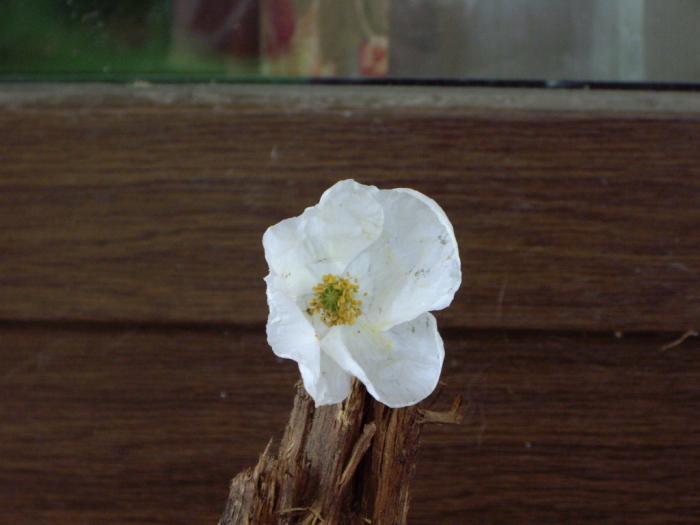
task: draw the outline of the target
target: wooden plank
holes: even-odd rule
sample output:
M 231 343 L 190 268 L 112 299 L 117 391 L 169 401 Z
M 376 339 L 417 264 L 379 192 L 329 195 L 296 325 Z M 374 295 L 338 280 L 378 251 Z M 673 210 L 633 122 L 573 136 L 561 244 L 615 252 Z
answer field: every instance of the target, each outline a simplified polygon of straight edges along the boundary
M 0 95 L 0 319 L 77 320 L 262 324 L 267 313 L 261 277 L 267 272 L 260 242 L 264 228 L 316 202 L 322 191 L 336 180 L 349 177 L 384 187 L 411 186 L 432 196 L 443 205 L 455 226 L 463 257 L 464 284 L 453 307 L 441 317 L 445 326 L 602 330 L 682 330 L 696 326 L 700 317 L 700 102 L 695 94 L 631 94 L 421 89 L 222 87 L 65 87 L 19 86 Z
M 242 467 L 252 465 L 271 435 L 280 436 L 298 374 L 291 363 L 276 363 L 260 330 L 243 331 L 97 327 L 59 328 L 5 325 L 0 330 L 0 495 L 0 521 L 16 524 L 89 523 L 214 523 L 225 499 L 229 478 Z M 494 332 L 472 333 L 453 330 L 445 333 L 447 356 L 443 377 L 448 385 L 438 406 L 460 392 L 467 401 L 467 421 L 460 427 L 427 427 L 416 479 L 411 523 L 536 523 L 540 524 L 633 522 L 638 524 L 697 523 L 700 519 L 700 421 L 700 338 L 689 339 L 675 350 L 659 351 L 668 338 Z

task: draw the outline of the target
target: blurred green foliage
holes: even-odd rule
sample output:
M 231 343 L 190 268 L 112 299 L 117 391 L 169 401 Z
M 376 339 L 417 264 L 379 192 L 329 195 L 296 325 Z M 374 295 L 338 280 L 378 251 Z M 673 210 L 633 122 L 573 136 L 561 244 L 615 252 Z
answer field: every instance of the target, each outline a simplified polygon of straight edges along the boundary
M 57 78 L 120 79 L 147 78 L 151 75 L 180 76 L 219 76 L 232 72 L 232 67 L 226 57 L 186 55 L 174 55 L 171 50 L 172 16 L 171 1 L 165 0 L 0 0 L 0 78 Z M 242 72 L 255 72 L 250 66 Z

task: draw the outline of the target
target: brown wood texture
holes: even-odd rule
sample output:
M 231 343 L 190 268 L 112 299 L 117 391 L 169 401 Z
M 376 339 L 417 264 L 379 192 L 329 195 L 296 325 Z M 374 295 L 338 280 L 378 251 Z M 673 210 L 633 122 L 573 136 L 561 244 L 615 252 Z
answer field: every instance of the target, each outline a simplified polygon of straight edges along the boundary
M 264 228 L 317 202 L 321 192 L 336 180 L 349 177 L 384 187 L 409 186 L 429 194 L 442 204 L 454 224 L 463 257 L 464 287 L 444 317 L 444 324 L 455 327 L 602 330 L 684 330 L 697 325 L 700 311 L 700 107 L 691 97 L 674 104 L 673 94 L 541 94 L 539 103 L 527 92 L 488 96 L 465 90 L 349 90 L 320 87 L 288 92 L 276 87 L 179 88 L 73 87 L 64 92 L 51 86 L 6 88 L 0 97 L 0 319 L 223 323 L 252 325 L 264 323 L 266 310 L 262 276 L 267 272 L 260 243 Z
M 456 398 L 453 408 L 449 411 L 437 412 L 420 405 L 391 409 L 374 400 L 359 381 L 355 380 L 350 393 L 344 401 L 330 406 L 316 407 L 300 380 L 295 387 L 296 393 L 285 431 L 279 443 L 269 443 L 255 465 L 237 474 L 231 482 L 229 494 L 219 525 L 364 525 L 368 523 L 392 525 L 406 525 L 410 504 L 410 486 L 415 470 L 422 427 L 437 420 L 460 422 L 460 397 Z
M 255 463 L 270 437 L 281 438 L 299 374 L 293 364 L 275 359 L 265 341 L 264 260 L 260 240 L 265 227 L 316 202 L 321 192 L 338 179 L 350 177 L 384 187 L 411 186 L 436 198 L 452 218 L 462 253 L 464 282 L 452 308 L 438 315 L 446 345 L 444 405 L 457 393 L 465 397 L 467 420 L 459 427 L 426 426 L 413 489 L 409 524 L 699 523 L 700 519 L 700 338 L 692 337 L 668 351 L 660 348 L 700 322 L 700 104 L 698 94 L 570 91 L 315 87 L 20 85 L 0 90 L 0 523 L 27 524 L 217 523 L 232 476 Z
M 56 328 L 29 326 L 1 327 L 0 378 L 0 522 L 18 524 L 217 523 L 232 474 L 254 464 L 270 437 L 280 438 L 290 409 L 298 374 L 291 362 L 276 362 L 260 331 L 157 329 L 150 327 Z M 446 406 L 454 394 L 464 395 L 466 421 L 460 426 L 425 426 L 415 481 L 409 523 L 553 524 L 570 523 L 697 523 L 700 519 L 700 420 L 700 339 L 692 338 L 673 350 L 659 351 L 669 338 L 499 332 L 468 334 L 457 330 L 444 334 L 448 353 L 443 378 L 447 384 L 436 407 Z

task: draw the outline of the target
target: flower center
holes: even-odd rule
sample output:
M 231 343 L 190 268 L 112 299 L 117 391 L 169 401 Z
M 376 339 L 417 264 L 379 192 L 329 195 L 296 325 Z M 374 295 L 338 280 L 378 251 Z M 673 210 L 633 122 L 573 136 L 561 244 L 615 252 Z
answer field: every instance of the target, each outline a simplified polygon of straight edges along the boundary
M 354 298 L 360 288 L 357 283 L 345 278 L 328 274 L 323 277 L 322 281 L 313 288 L 314 296 L 310 302 L 306 312 L 310 315 L 319 314 L 323 322 L 328 326 L 345 325 L 352 325 L 361 314 L 360 306 L 363 302 Z

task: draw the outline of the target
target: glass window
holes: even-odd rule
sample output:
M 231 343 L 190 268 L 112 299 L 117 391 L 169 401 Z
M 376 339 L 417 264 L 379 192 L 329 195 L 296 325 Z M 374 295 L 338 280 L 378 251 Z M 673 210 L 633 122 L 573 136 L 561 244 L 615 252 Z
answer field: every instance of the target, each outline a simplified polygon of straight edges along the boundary
M 692 0 L 388 0 L 121 0 L 3 0 L 0 4 L 0 76 L 5 79 L 66 79 L 131 80 L 140 79 L 281 80 L 293 78 L 375 78 L 462 81 L 571 81 L 700 83 L 700 2 Z

